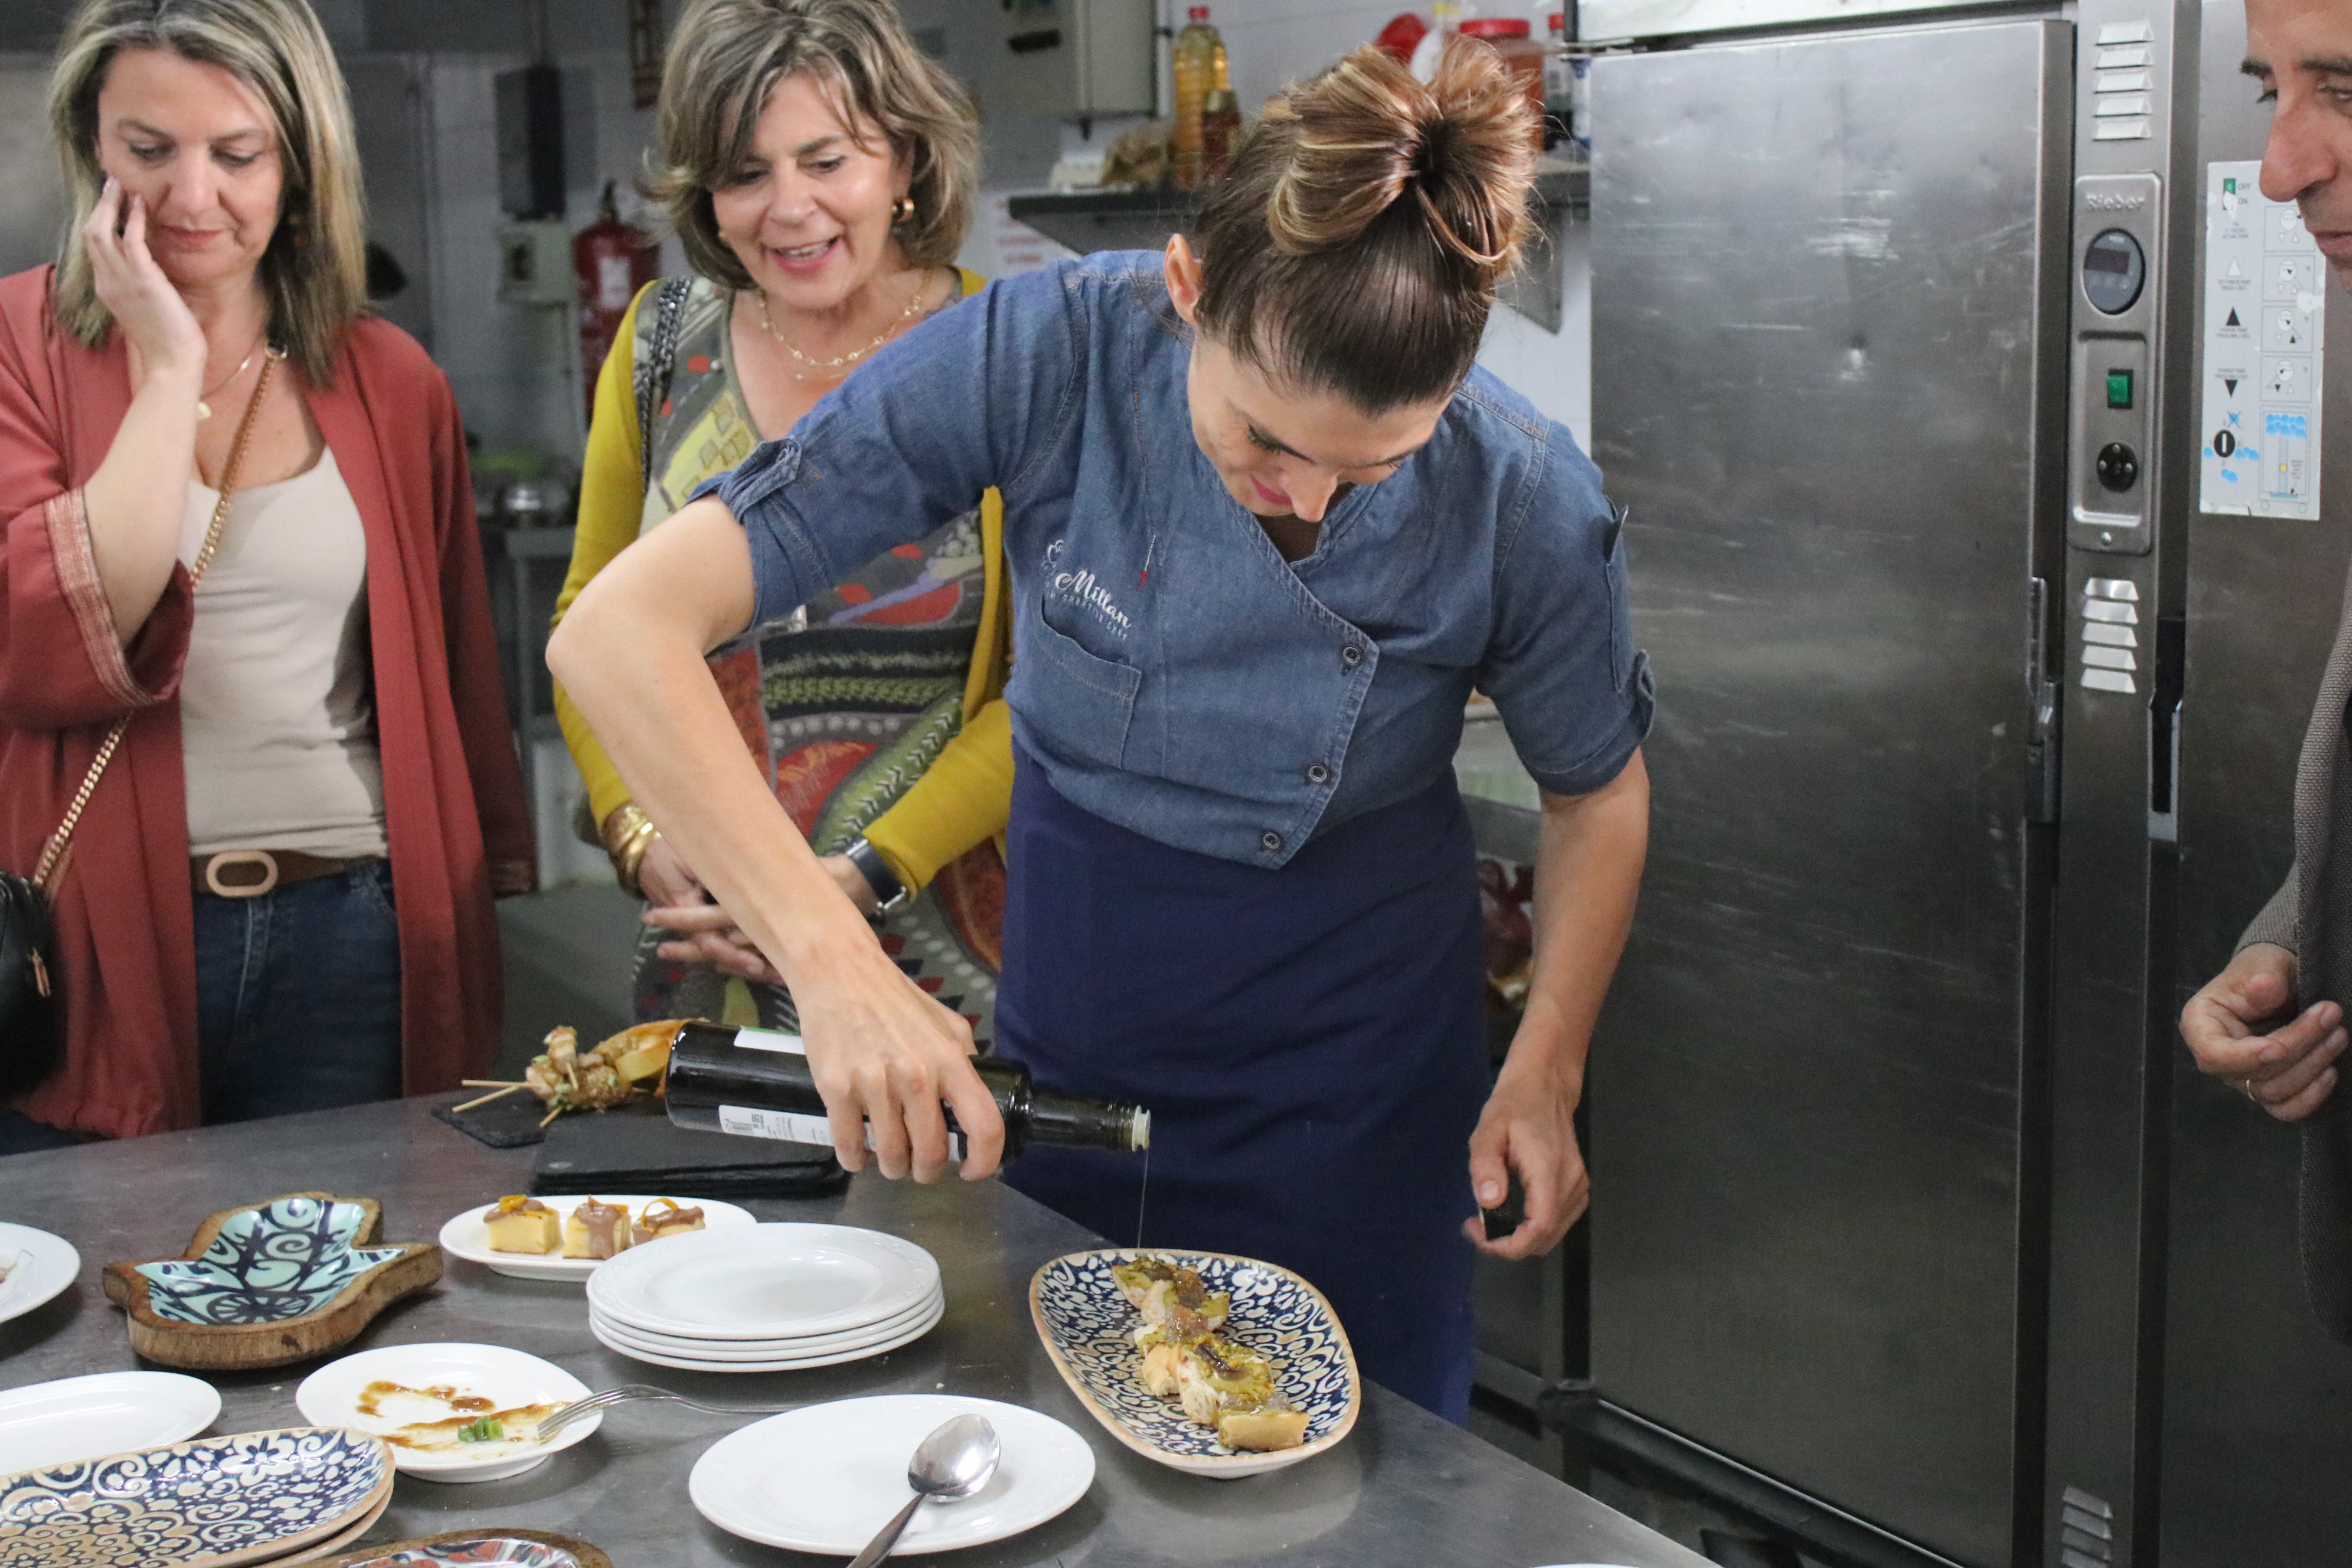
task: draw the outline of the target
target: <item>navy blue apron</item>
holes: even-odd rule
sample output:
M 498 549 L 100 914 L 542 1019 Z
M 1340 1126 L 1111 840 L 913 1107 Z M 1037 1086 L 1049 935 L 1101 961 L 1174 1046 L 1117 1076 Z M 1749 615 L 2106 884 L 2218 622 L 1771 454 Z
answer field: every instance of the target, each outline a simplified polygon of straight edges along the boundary
M 1041 1086 L 1145 1105 L 1153 1112 L 1145 1245 L 1251 1255 L 1297 1271 L 1331 1300 L 1367 1376 L 1455 1422 L 1466 1420 L 1474 1345 L 1470 1289 L 1475 1253 L 1460 1228 L 1475 1211 L 1466 1145 L 1490 1087 L 1483 1014 L 1483 956 L 1471 836 L 1450 771 L 1415 797 L 1361 816 L 1318 836 L 1278 871 L 1246 866 L 1161 844 L 1092 815 L 1056 795 L 1032 757 L 1016 748 L 996 1052 L 1028 1064 Z M 1006 1172 L 1011 1184 L 1122 1246 L 1135 1240 L 1144 1161 L 1098 1151 L 1034 1148 Z

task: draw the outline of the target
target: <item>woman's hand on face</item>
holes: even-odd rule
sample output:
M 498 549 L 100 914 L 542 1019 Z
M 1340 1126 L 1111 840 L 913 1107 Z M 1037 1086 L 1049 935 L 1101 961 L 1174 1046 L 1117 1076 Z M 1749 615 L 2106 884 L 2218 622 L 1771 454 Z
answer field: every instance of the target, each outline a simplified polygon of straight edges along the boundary
M 126 195 L 119 183 L 110 178 L 80 234 L 90 264 L 95 295 L 114 317 L 127 342 L 134 393 L 154 376 L 171 376 L 201 386 L 209 348 L 205 334 L 179 292 L 154 260 L 146 242 L 148 214 L 143 198 Z
M 1486 1241 L 1482 1218 L 1466 1220 L 1464 1232 L 1481 1251 L 1502 1258 L 1522 1258 L 1547 1254 L 1588 1208 L 1591 1183 L 1574 1131 L 1573 1116 L 1581 1090 L 1580 1079 L 1549 1054 L 1514 1049 L 1505 1063 L 1470 1142 L 1470 1173 L 1475 1199 L 1482 1208 L 1493 1208 L 1505 1202 L 1510 1173 L 1517 1171 L 1524 1189 L 1525 1218 L 1509 1236 Z
M 804 1048 L 828 1111 L 836 1155 L 853 1172 L 864 1165 L 866 1129 L 870 1125 L 876 1158 L 884 1175 L 894 1179 L 910 1173 L 923 1184 L 936 1180 L 948 1161 L 948 1131 L 941 1101 L 950 1107 L 967 1144 L 961 1173 L 965 1180 L 981 1180 L 998 1170 L 1003 1147 L 1003 1124 L 992 1095 L 970 1064 L 974 1045 L 969 1022 L 917 988 L 866 931 L 837 946 L 833 961 L 812 970 L 794 986 Z

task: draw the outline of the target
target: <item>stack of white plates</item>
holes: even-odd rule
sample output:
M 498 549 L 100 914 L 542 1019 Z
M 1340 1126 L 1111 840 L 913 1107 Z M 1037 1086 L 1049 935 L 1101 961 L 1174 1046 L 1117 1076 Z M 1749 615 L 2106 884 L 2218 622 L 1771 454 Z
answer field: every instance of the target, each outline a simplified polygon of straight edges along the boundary
M 883 1353 L 913 1342 L 935 1326 L 945 1310 L 937 1262 L 925 1249 L 893 1236 L 853 1227 L 808 1224 L 763 1224 L 748 1227 L 692 1233 L 625 1252 L 601 1266 L 586 1283 L 592 1331 L 609 1350 L 667 1367 L 718 1372 L 772 1372 L 825 1366 Z

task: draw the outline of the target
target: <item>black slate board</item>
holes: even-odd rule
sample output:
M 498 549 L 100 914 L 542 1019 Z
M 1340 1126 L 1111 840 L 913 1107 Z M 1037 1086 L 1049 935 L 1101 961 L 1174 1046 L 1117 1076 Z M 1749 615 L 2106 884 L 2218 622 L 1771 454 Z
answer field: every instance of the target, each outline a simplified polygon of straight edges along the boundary
M 644 1101 L 605 1112 L 566 1115 L 550 1126 L 535 1163 L 531 1189 L 541 1195 L 569 1195 L 612 1192 L 661 1193 L 730 1199 L 807 1195 L 834 1190 L 848 1180 L 829 1149 L 674 1127 L 656 1102 Z
M 454 1097 L 450 1105 L 434 1107 L 434 1118 L 488 1146 L 501 1149 L 538 1144 L 545 1135 L 539 1124 L 546 1114 L 546 1107 L 535 1095 L 520 1090 L 462 1114 L 452 1108 L 479 1096 L 479 1090 L 467 1090 L 462 1098 Z

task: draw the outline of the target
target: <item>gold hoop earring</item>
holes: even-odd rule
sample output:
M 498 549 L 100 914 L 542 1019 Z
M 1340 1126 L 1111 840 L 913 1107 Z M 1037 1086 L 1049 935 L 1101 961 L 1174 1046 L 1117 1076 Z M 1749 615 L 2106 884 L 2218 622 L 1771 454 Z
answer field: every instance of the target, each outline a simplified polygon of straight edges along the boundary
M 910 195 L 902 195 L 895 202 L 893 209 L 893 226 L 903 226 L 912 221 L 917 212 L 916 205 Z

